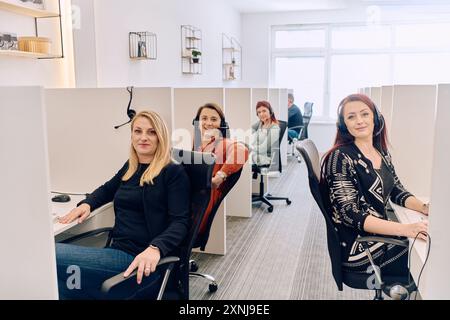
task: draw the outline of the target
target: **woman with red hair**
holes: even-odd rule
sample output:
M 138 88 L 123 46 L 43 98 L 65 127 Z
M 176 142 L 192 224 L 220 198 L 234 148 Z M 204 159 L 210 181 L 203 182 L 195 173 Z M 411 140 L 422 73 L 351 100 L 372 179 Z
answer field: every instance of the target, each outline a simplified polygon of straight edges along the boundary
M 383 117 L 374 104 L 367 96 L 360 94 L 352 94 L 343 99 L 339 105 L 338 112 L 337 134 L 333 148 L 325 154 L 322 164 L 321 182 L 323 187 L 328 190 L 330 203 L 332 211 L 332 219 L 338 231 L 343 251 L 343 268 L 352 272 L 367 272 L 370 265 L 366 252 L 362 245 L 355 241 L 357 237 L 373 234 L 413 238 L 418 237 L 424 239 L 428 226 L 427 221 L 409 224 L 403 224 L 387 220 L 386 209 L 390 198 L 393 203 L 428 215 L 428 204 L 424 204 L 404 188 L 395 172 L 387 146 L 387 135 Z M 401 277 L 408 276 L 408 248 L 376 242 L 368 243 L 372 256 L 384 275 Z
M 278 144 L 280 128 L 270 103 L 266 101 L 258 101 L 256 107 L 256 111 L 259 121 L 252 126 L 252 130 L 253 132 L 251 142 L 253 149 L 252 158 L 254 166 L 270 166 L 272 159 L 272 149 L 278 147 Z

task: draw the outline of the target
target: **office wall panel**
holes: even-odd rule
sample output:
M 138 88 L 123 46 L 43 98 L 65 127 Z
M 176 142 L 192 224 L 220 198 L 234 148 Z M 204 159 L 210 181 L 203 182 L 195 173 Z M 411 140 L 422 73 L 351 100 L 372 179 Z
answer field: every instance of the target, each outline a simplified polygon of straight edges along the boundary
M 233 89 L 225 89 L 226 116 L 231 129 L 231 138 L 244 142 L 249 146 L 251 131 L 251 115 L 252 111 L 251 98 L 251 89 L 239 88 Z M 226 198 L 226 216 L 252 217 L 252 212 L 251 200 L 252 186 L 251 158 L 249 158 L 243 169 L 240 179 L 233 189 Z
M 42 89 L 37 87 L 10 87 L 0 89 L 1 102 L 0 107 L 0 143 L 1 147 L 0 164 L 3 169 L 0 187 L 2 227 L 0 238 L 1 261 L 0 266 L 0 300 L 9 299 L 58 299 L 55 252 L 49 195 L 49 178 L 46 129 L 45 122 L 45 111 L 42 101 Z
M 390 135 L 391 131 L 392 116 L 393 110 L 393 86 L 382 86 L 381 88 L 381 92 L 380 107 L 379 105 L 380 110 L 384 117 L 388 135 Z
M 130 135 L 130 124 L 117 129 L 113 127 L 127 121 L 126 109 L 129 101 L 129 95 L 125 88 L 105 88 L 103 89 L 45 89 L 45 101 L 47 113 L 51 186 L 53 190 L 68 192 L 90 192 L 115 174 L 129 157 Z M 162 116 L 169 128 L 171 127 L 171 88 L 135 88 L 132 106 L 137 112 L 150 109 L 157 112 Z
M 391 134 L 392 154 L 397 173 L 404 186 L 417 196 L 430 196 L 431 188 L 431 176 L 433 148 L 434 128 L 434 124 L 436 112 L 436 85 L 398 85 L 394 86 L 392 123 Z

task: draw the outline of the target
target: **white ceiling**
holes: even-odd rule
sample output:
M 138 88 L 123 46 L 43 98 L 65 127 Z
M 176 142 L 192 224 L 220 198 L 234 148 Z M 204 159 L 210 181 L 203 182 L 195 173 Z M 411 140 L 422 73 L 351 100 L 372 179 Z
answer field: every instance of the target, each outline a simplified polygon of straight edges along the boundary
M 291 11 L 327 10 L 339 9 L 343 9 L 355 6 L 364 6 L 375 5 L 386 6 L 427 5 L 446 5 L 450 4 L 450 0 L 227 0 L 236 10 L 242 13 L 270 12 Z

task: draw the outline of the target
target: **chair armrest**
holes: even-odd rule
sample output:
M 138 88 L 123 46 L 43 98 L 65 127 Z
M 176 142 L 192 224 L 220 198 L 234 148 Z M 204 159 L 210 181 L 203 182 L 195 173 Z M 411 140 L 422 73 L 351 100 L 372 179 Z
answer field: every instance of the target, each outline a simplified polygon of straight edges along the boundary
M 297 129 L 300 129 L 304 127 L 304 125 L 300 125 L 298 126 L 288 127 L 288 129 L 295 129 L 293 130 Z
M 365 237 L 360 237 L 355 239 L 356 242 L 379 242 L 387 244 L 391 244 L 400 246 L 404 247 L 408 247 L 409 243 L 408 239 L 401 240 L 401 239 L 388 238 L 379 236 L 369 236 Z
M 122 272 L 108 279 L 103 282 L 101 288 L 101 292 L 105 294 L 109 292 L 112 288 L 125 281 L 132 279 L 136 276 L 138 270 L 134 270 L 128 277 L 124 277 L 124 272 Z M 180 258 L 175 256 L 167 256 L 169 257 L 162 258 L 159 262 L 157 266 L 158 267 L 159 267 L 166 264 L 173 264 L 180 261 Z
M 112 231 L 114 229 L 111 227 L 104 227 L 106 228 L 101 228 L 93 230 L 77 235 L 74 236 L 64 240 L 60 241 L 60 243 L 71 243 L 82 239 L 87 238 L 103 233 L 108 232 L 108 233 Z

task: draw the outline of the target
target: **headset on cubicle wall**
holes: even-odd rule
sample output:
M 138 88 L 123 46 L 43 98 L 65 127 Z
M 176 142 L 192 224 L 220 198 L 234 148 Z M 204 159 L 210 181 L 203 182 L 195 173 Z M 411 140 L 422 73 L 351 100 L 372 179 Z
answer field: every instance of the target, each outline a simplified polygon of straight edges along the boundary
M 130 96 L 127 108 L 127 115 L 129 118 L 130 119 L 126 122 L 120 125 L 115 126 L 114 129 L 117 129 L 131 122 L 136 114 L 136 111 L 132 109 L 131 108 L 131 104 L 133 97 L 133 86 L 131 86 L 126 88 Z

